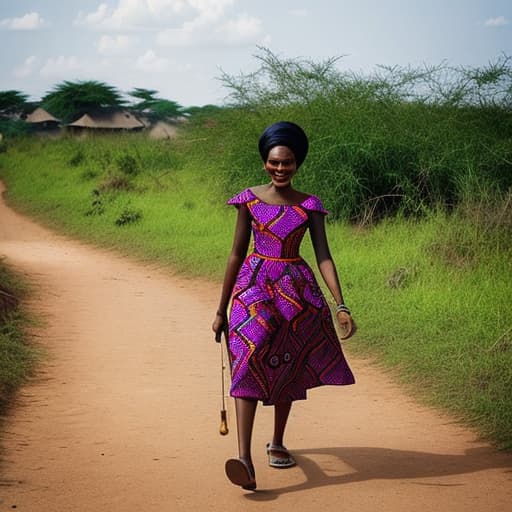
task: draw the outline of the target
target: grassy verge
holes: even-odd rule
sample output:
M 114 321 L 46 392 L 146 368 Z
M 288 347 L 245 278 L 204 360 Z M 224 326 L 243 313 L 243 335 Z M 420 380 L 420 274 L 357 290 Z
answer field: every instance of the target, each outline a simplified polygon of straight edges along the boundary
M 361 229 L 342 222 L 327 224 L 331 248 L 337 262 L 347 299 L 360 325 L 358 338 L 346 346 L 349 352 L 367 355 L 396 371 L 396 375 L 424 400 L 448 410 L 502 446 L 512 448 L 512 311 L 510 307 L 512 258 L 505 233 L 511 214 L 506 199 L 488 219 L 482 212 L 490 213 L 485 205 L 475 205 L 473 210 L 458 210 L 450 216 L 433 211 L 419 220 L 396 217 L 369 228 Z M 9 201 L 18 208 L 42 219 L 51 226 L 106 247 L 112 247 L 138 258 L 159 262 L 178 271 L 220 281 L 231 242 L 235 212 L 224 204 L 230 192 L 226 192 L 223 170 L 229 168 L 230 159 L 220 163 L 197 142 L 210 135 L 191 128 L 174 141 L 156 142 L 137 136 L 91 138 L 86 140 L 65 139 L 54 141 L 25 140 L 9 146 L 8 151 L 0 156 L 0 176 L 7 184 Z M 311 245 L 306 239 L 303 255 L 313 262 Z M 255 171 L 251 185 L 265 179 Z
M 33 347 L 26 343 L 26 328 L 29 320 L 19 307 L 19 298 L 27 292 L 27 285 L 5 267 L 0 260 L 0 374 L 0 415 L 4 413 L 14 392 L 28 377 L 32 371 L 37 352 Z

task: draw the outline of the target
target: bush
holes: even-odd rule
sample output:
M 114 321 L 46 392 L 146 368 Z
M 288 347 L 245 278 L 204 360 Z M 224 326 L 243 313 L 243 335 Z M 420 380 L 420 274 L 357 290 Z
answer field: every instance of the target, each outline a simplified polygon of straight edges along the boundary
M 139 165 L 136 159 L 132 156 L 128 154 L 124 154 L 117 158 L 116 162 L 118 169 L 122 172 L 127 175 L 137 175 L 140 171 Z
M 25 121 L 21 120 L 0 119 L 0 133 L 6 138 L 17 137 L 28 134 L 30 131 L 30 127 Z
M 255 169 L 262 166 L 256 149 L 257 138 L 266 126 L 278 120 L 289 119 L 303 126 L 310 138 L 310 152 L 296 183 L 311 193 L 320 195 L 335 218 L 351 219 L 360 222 L 371 222 L 390 215 L 416 216 L 441 206 L 449 211 L 466 199 L 468 190 L 476 175 L 479 186 L 473 187 L 472 198 L 477 201 L 492 191 L 503 194 L 512 186 L 512 68 L 508 57 L 503 57 L 483 68 L 452 68 L 441 66 L 422 69 L 402 68 L 380 68 L 380 72 L 367 76 L 340 72 L 335 68 L 336 58 L 317 63 L 304 59 L 280 59 L 266 49 L 260 49 L 260 70 L 250 75 L 234 77 L 223 75 L 222 79 L 231 92 L 232 106 L 215 116 L 216 127 L 202 149 L 222 166 L 229 162 L 224 171 L 226 189 L 229 194 L 258 179 Z
M 119 216 L 115 221 L 115 225 L 122 226 L 130 224 L 139 221 L 142 217 L 142 213 L 140 210 L 136 210 L 128 207 L 125 207 Z
M 75 167 L 79 165 L 85 160 L 85 156 L 83 151 L 80 149 L 69 159 L 68 164 L 74 167 Z

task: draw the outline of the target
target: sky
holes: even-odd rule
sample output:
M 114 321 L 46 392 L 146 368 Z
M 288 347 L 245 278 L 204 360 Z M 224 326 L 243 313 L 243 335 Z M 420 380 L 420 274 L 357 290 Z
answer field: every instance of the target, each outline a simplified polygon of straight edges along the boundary
M 37 101 L 62 80 L 97 80 L 116 86 L 123 94 L 137 87 L 157 90 L 159 97 L 176 101 L 183 106 L 222 105 L 229 92 L 219 78 L 222 73 L 237 75 L 250 73 L 258 69 L 262 46 L 281 58 L 304 58 L 320 61 L 339 56 L 337 67 L 342 71 L 369 73 L 378 70 L 378 65 L 418 66 L 445 63 L 456 66 L 483 66 L 505 54 L 512 57 L 512 0 L 166 0 L 0 0 L 0 90 L 18 89 Z

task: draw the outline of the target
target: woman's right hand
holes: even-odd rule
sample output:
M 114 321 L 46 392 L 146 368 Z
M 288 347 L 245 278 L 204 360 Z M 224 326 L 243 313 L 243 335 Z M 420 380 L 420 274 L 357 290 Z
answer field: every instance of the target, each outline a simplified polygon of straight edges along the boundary
M 350 314 L 344 311 L 338 311 L 336 315 L 338 323 L 340 327 L 341 332 L 340 339 L 342 340 L 346 340 L 353 336 L 357 329 L 356 323 L 352 318 Z
M 212 330 L 214 331 L 215 335 L 215 341 L 218 343 L 222 342 L 221 341 L 221 336 L 223 332 L 227 331 L 227 326 L 228 328 L 226 317 L 217 313 L 214 321 L 212 325 Z

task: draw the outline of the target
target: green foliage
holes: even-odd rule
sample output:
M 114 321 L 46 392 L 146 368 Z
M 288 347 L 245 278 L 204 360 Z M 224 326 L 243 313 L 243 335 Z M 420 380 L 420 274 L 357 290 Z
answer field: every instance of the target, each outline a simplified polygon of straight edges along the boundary
M 2 136 L 8 138 L 20 136 L 30 133 L 30 128 L 26 122 L 21 120 L 0 119 L 0 132 Z
M 58 84 L 48 93 L 42 99 L 42 106 L 48 111 L 65 122 L 70 122 L 78 118 L 85 113 L 89 111 L 107 107 L 119 107 L 124 105 L 124 101 L 120 93 L 116 88 L 105 83 L 91 80 L 92 81 L 76 81 L 78 82 L 65 81 Z
M 159 119 L 163 119 L 175 117 L 179 117 L 183 113 L 183 109 L 181 105 L 174 101 L 162 99 L 155 102 L 151 107 L 150 111 L 153 116 Z
M 36 350 L 25 343 L 23 328 L 28 323 L 18 306 L 18 299 L 23 293 L 26 287 L 16 278 L 12 272 L 8 271 L 4 264 L 0 261 L 0 386 L 0 412 L 4 412 L 13 392 L 24 382 L 30 373 L 36 356 Z M 9 306 L 5 298 L 13 298 Z
M 136 88 L 131 91 L 128 94 L 133 97 L 142 100 L 134 105 L 133 104 L 133 108 L 137 110 L 143 110 L 150 107 L 157 100 L 156 95 L 158 92 L 157 90 L 153 90 L 141 88 Z
M 6 90 L 4 91 L 0 91 L 0 114 L 4 114 L 22 111 L 27 104 L 28 95 L 19 91 L 15 90 Z
M 459 206 L 446 221 L 446 226 L 438 235 L 430 249 L 444 262 L 459 268 L 474 268 L 492 258 L 501 258 L 505 261 L 512 261 L 512 188 L 507 194 L 500 198 L 494 196 L 485 201 L 476 202 L 470 199 Z
M 464 201 L 469 184 L 477 179 L 478 185 L 471 193 L 486 195 L 490 189 L 503 194 L 512 186 L 512 118 L 510 110 L 512 95 L 512 69 L 509 58 L 504 56 L 486 67 L 452 69 L 444 65 L 422 69 L 391 67 L 381 67 L 378 72 L 368 76 L 339 71 L 335 66 L 337 58 L 318 63 L 303 59 L 280 59 L 268 50 L 260 48 L 260 69 L 253 74 L 233 77 L 225 74 L 220 78 L 231 91 L 232 106 L 213 117 L 216 128 L 205 143 L 207 152 L 218 159 L 218 165 L 228 164 L 226 187 L 231 193 L 254 180 L 254 170 L 261 166 L 254 144 L 264 127 L 280 119 L 290 119 L 303 126 L 310 137 L 310 153 L 296 181 L 309 192 L 320 194 L 334 217 L 370 223 L 389 215 L 418 216 L 440 205 L 449 210 Z
M 136 111 L 140 112 L 154 120 L 165 119 L 182 116 L 184 111 L 183 107 L 174 101 L 165 99 L 156 98 L 157 91 L 140 88 L 136 88 L 128 94 L 142 100 L 131 107 Z
M 133 156 L 129 154 L 123 154 L 118 157 L 116 162 L 118 167 L 121 172 L 127 175 L 137 175 L 140 171 L 139 165 L 137 159 Z
M 200 107 L 198 106 L 194 106 L 188 107 L 184 109 L 184 113 L 195 117 L 212 115 L 220 112 L 223 108 L 219 106 L 215 105 L 208 104 Z
M 290 119 L 304 126 L 310 138 L 310 153 L 296 177 L 297 186 L 322 197 L 333 218 L 341 218 L 362 223 L 371 223 L 386 216 L 397 214 L 419 216 L 439 206 L 449 210 L 466 199 L 469 192 L 476 199 L 494 191 L 504 193 L 512 186 L 512 124 L 510 115 L 506 110 L 469 107 L 433 106 L 421 103 L 401 103 L 390 105 L 384 103 L 356 101 L 348 104 L 337 104 L 334 98 L 318 98 L 308 106 L 300 105 L 278 108 L 271 111 L 229 107 L 216 115 L 191 119 L 191 139 L 205 137 L 194 149 L 198 159 L 209 156 L 200 163 L 218 171 L 227 193 L 233 193 L 249 184 L 263 181 L 262 164 L 256 145 L 259 135 L 266 126 L 280 119 Z
M 125 207 L 122 211 L 119 216 L 115 221 L 116 226 L 122 226 L 133 223 L 139 221 L 142 217 L 142 211 L 134 209 L 129 207 Z
M 102 215 L 105 211 L 105 207 L 102 195 L 98 189 L 94 189 L 92 192 L 93 200 L 92 198 L 91 206 L 85 213 L 86 216 L 98 215 Z
M 488 108 L 498 107 L 508 109 L 512 108 L 512 57 L 503 55 L 481 67 L 452 67 L 445 64 L 416 68 L 409 66 L 378 66 L 377 71 L 371 74 L 358 74 L 351 71 L 342 72 L 335 66 L 343 57 L 334 57 L 318 62 L 304 58 L 280 58 L 267 48 L 259 47 L 259 52 L 254 56 L 260 65 L 258 70 L 249 74 L 232 75 L 222 72 L 219 78 L 230 92 L 228 98 L 233 106 L 266 109 L 301 104 L 309 104 L 319 98 L 330 98 L 342 103 L 352 103 L 356 101 L 378 101 L 386 103 L 416 102 L 447 106 L 476 106 Z
M 82 150 L 80 148 L 69 160 L 69 165 L 73 166 L 74 167 L 79 165 L 85 160 L 85 156 Z

